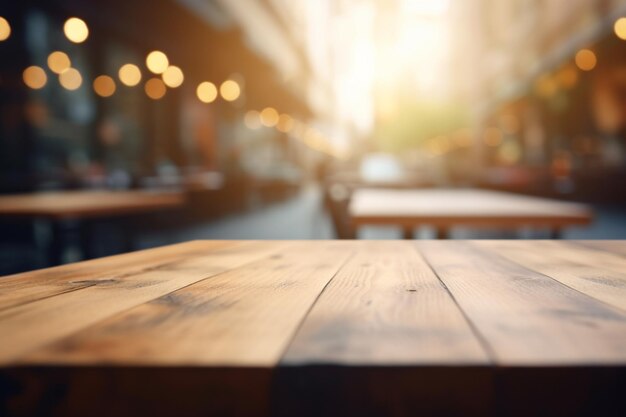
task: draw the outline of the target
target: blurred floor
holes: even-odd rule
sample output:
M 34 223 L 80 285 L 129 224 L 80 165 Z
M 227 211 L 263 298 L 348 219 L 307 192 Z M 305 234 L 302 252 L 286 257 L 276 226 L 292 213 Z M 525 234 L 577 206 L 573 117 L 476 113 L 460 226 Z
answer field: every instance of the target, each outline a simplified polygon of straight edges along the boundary
M 163 235 L 145 236 L 140 239 L 139 245 L 143 247 L 159 245 L 168 240 L 183 241 L 198 239 L 330 239 L 334 238 L 331 221 L 322 208 L 322 196 L 319 188 L 313 184 L 304 187 L 294 198 L 260 208 L 244 214 L 236 215 L 205 223 L 195 224 L 171 235 Z

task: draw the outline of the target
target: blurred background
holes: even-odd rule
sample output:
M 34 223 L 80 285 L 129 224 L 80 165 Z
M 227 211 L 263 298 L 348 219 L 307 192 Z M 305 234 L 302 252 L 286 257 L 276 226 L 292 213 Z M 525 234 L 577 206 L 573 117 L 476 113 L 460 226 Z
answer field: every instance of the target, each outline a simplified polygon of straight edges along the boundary
M 128 215 L 107 214 L 86 219 L 6 215 L 0 217 L 0 274 L 5 274 L 192 239 L 267 239 L 398 238 L 402 232 L 393 227 L 364 227 L 350 234 L 347 207 L 353 192 L 360 187 L 437 188 L 478 188 L 588 203 L 596 214 L 592 225 L 566 229 L 563 238 L 626 238 L 626 0 L 171 0 L 137 1 L 23 0 L 2 3 L 0 17 L 0 197 L 66 190 L 143 190 L 180 196 L 182 204 Z M 457 230 L 452 238 L 511 237 L 544 237 L 540 231 Z M 430 237 L 432 230 L 416 230 L 416 237 Z M 51 244 L 59 253 L 50 258 Z

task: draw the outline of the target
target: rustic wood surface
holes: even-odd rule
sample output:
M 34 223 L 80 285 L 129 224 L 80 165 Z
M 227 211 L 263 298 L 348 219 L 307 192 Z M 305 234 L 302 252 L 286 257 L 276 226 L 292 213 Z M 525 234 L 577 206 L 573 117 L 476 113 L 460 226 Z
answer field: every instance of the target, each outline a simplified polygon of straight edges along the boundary
M 497 415 L 625 415 L 626 363 L 626 241 L 196 241 L 0 278 L 0 415 L 206 415 L 313 416 L 326 415 L 392 416 Z
M 428 225 L 443 228 L 450 228 L 456 226 L 465 226 L 513 229 L 525 226 L 559 229 L 567 226 L 589 224 L 593 218 L 590 208 L 583 204 L 563 202 L 555 200 L 525 196 L 502 192 L 466 189 L 371 189 L 365 188 L 356 190 L 352 196 L 348 210 L 351 221 L 355 227 L 371 224 L 413 227 Z
M 183 206 L 185 202 L 184 193 L 177 192 L 147 191 L 134 190 L 130 191 L 97 191 L 80 190 L 76 191 L 65 191 L 43 192 L 0 196 L 0 216 L 21 217 L 42 217 L 56 219 L 69 219 L 125 215 L 129 214 L 179 208 Z

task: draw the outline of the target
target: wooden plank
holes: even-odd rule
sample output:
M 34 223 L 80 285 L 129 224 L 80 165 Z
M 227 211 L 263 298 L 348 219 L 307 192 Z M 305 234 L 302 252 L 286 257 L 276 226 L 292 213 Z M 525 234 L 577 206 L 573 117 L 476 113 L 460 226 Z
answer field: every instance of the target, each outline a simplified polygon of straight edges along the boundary
M 357 253 L 341 270 L 325 289 L 302 325 L 282 360 L 274 381 L 273 416 L 344 416 L 415 415 L 417 410 L 426 415 L 453 415 L 482 416 L 490 414 L 491 381 L 487 366 L 489 359 L 460 311 L 444 287 L 414 248 L 406 242 L 353 242 Z
M 621 309 L 626 311 L 626 258 L 610 253 L 603 252 L 567 242 L 541 241 L 476 241 L 475 244 L 493 251 L 519 264 L 551 277 L 576 290 Z M 622 247 L 626 247 L 622 242 Z
M 38 347 L 69 335 L 106 318 L 141 304 L 163 296 L 178 289 L 272 254 L 284 247 L 287 243 L 277 242 L 268 242 L 256 243 L 252 242 L 219 249 L 174 263 L 109 280 L 90 286 L 0 311 L 0 334 L 5 335 L 3 342 L 0 346 L 0 364 L 7 364 L 28 353 Z M 86 275 L 84 279 L 88 280 L 90 275 Z
M 123 312 L 100 323 L 27 355 L 20 360 L 21 364 L 56 363 L 88 364 L 92 363 L 193 365 L 270 367 L 276 364 L 306 313 L 324 287 L 350 255 L 352 246 L 346 242 L 318 242 L 291 242 L 290 247 L 271 257 L 233 269 L 176 291 L 170 291 L 149 302 Z M 267 242 L 259 242 L 254 246 L 257 253 L 266 252 Z M 196 270 L 180 270 L 180 278 Z M 210 271 L 210 266 L 205 262 L 197 266 Z M 73 305 L 72 310 L 76 311 L 79 306 Z
M 318 300 L 291 344 L 282 362 L 286 364 L 355 364 L 359 365 L 438 364 L 488 364 L 488 357 L 455 303 L 446 290 L 414 247 L 404 242 L 384 241 L 354 242 L 358 252 L 330 283 Z
M 562 284 L 556 280 L 512 262 L 491 251 L 464 242 L 438 242 L 432 241 L 415 243 L 491 349 L 497 364 L 506 366 L 573 365 L 626 364 L 626 314 Z
M 91 260 L 45 269 L 17 274 L 0 278 L 0 310 L 26 303 L 87 287 L 101 284 L 108 280 L 114 280 L 126 275 L 133 275 L 146 270 L 156 268 L 191 256 L 204 254 L 212 250 L 237 244 L 233 241 L 193 241 L 185 243 Z

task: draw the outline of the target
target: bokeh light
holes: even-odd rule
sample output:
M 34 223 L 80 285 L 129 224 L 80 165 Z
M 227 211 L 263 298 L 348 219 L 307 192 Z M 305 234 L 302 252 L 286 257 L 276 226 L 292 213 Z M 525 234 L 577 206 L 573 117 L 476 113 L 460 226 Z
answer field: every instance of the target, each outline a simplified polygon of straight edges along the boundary
M 553 96 L 558 90 L 558 85 L 553 77 L 547 74 L 540 77 L 535 84 L 535 90 L 536 94 L 543 98 L 549 98 Z
M 64 25 L 64 32 L 66 36 L 71 42 L 78 43 L 82 43 L 87 39 L 89 34 L 89 30 L 85 22 L 81 19 L 76 17 L 71 18 L 67 19 Z
M 142 77 L 140 69 L 136 65 L 132 64 L 125 64 L 119 69 L 118 74 L 120 81 L 125 85 L 131 87 L 138 85 L 140 82 Z
M 220 89 L 220 93 L 223 99 L 227 101 L 235 101 L 240 96 L 241 90 L 239 85 L 236 81 L 232 80 L 226 80 L 221 84 Z
M 169 65 L 169 61 L 165 53 L 158 51 L 151 51 L 147 56 L 146 61 L 146 65 L 148 69 L 152 72 L 156 74 L 160 74 L 164 73 L 167 69 Z
M 112 77 L 105 75 L 101 75 L 96 78 L 93 83 L 93 87 L 96 94 L 102 97 L 109 97 L 113 95 L 116 90 L 116 86 L 115 82 Z
M 618 19 L 617 19 L 614 25 L 614 31 L 617 37 L 623 40 L 626 40 L 626 17 L 622 17 Z
M 0 16 L 0 41 L 3 41 L 9 38 L 11 33 L 11 28 L 9 23 L 5 18 Z
M 198 99 L 205 103 L 210 103 L 214 101 L 217 97 L 218 93 L 216 86 L 210 82 L 206 81 L 199 84 L 196 91 Z
M 160 99 L 165 96 L 166 92 L 166 86 L 162 80 L 158 78 L 152 78 L 147 81 L 145 85 L 145 89 L 146 95 L 152 99 L 156 100 Z
M 167 86 L 171 88 L 176 88 L 183 84 L 184 76 L 182 71 L 179 67 L 175 66 L 169 66 L 162 75 L 162 79 Z
M 71 63 L 70 59 L 66 53 L 59 51 L 54 51 L 48 56 L 47 61 L 48 66 L 52 72 L 57 73 L 55 74 L 60 74 L 71 67 Z
M 575 67 L 570 64 L 561 69 L 557 75 L 557 79 L 560 86 L 564 88 L 569 89 L 573 87 L 577 84 L 578 80 L 578 72 Z
M 73 68 L 69 68 L 63 72 L 59 75 L 59 81 L 62 87 L 68 90 L 72 91 L 78 89 L 82 84 L 82 77 L 80 73 L 77 69 Z
M 279 117 L 278 121 L 276 126 L 278 130 L 284 133 L 288 133 L 289 132 L 293 129 L 294 125 L 294 121 L 292 117 L 287 114 L 281 114 Z
M 33 89 L 41 89 L 46 85 L 47 81 L 47 76 L 45 72 L 41 67 L 35 66 L 30 66 L 23 71 L 23 80 L 25 84 L 29 87 Z
M 597 59 L 595 53 L 588 49 L 582 49 L 576 54 L 575 59 L 576 64 L 581 70 L 586 71 L 590 71 L 594 69 L 597 63 Z
M 247 127 L 251 129 L 257 129 L 261 127 L 262 126 L 259 112 L 255 110 L 251 110 L 246 113 L 244 118 L 244 122 Z
M 276 109 L 275 109 L 271 107 L 267 107 L 262 110 L 261 115 L 261 121 L 264 126 L 270 127 L 275 126 L 278 122 L 279 118 L 279 114 Z

